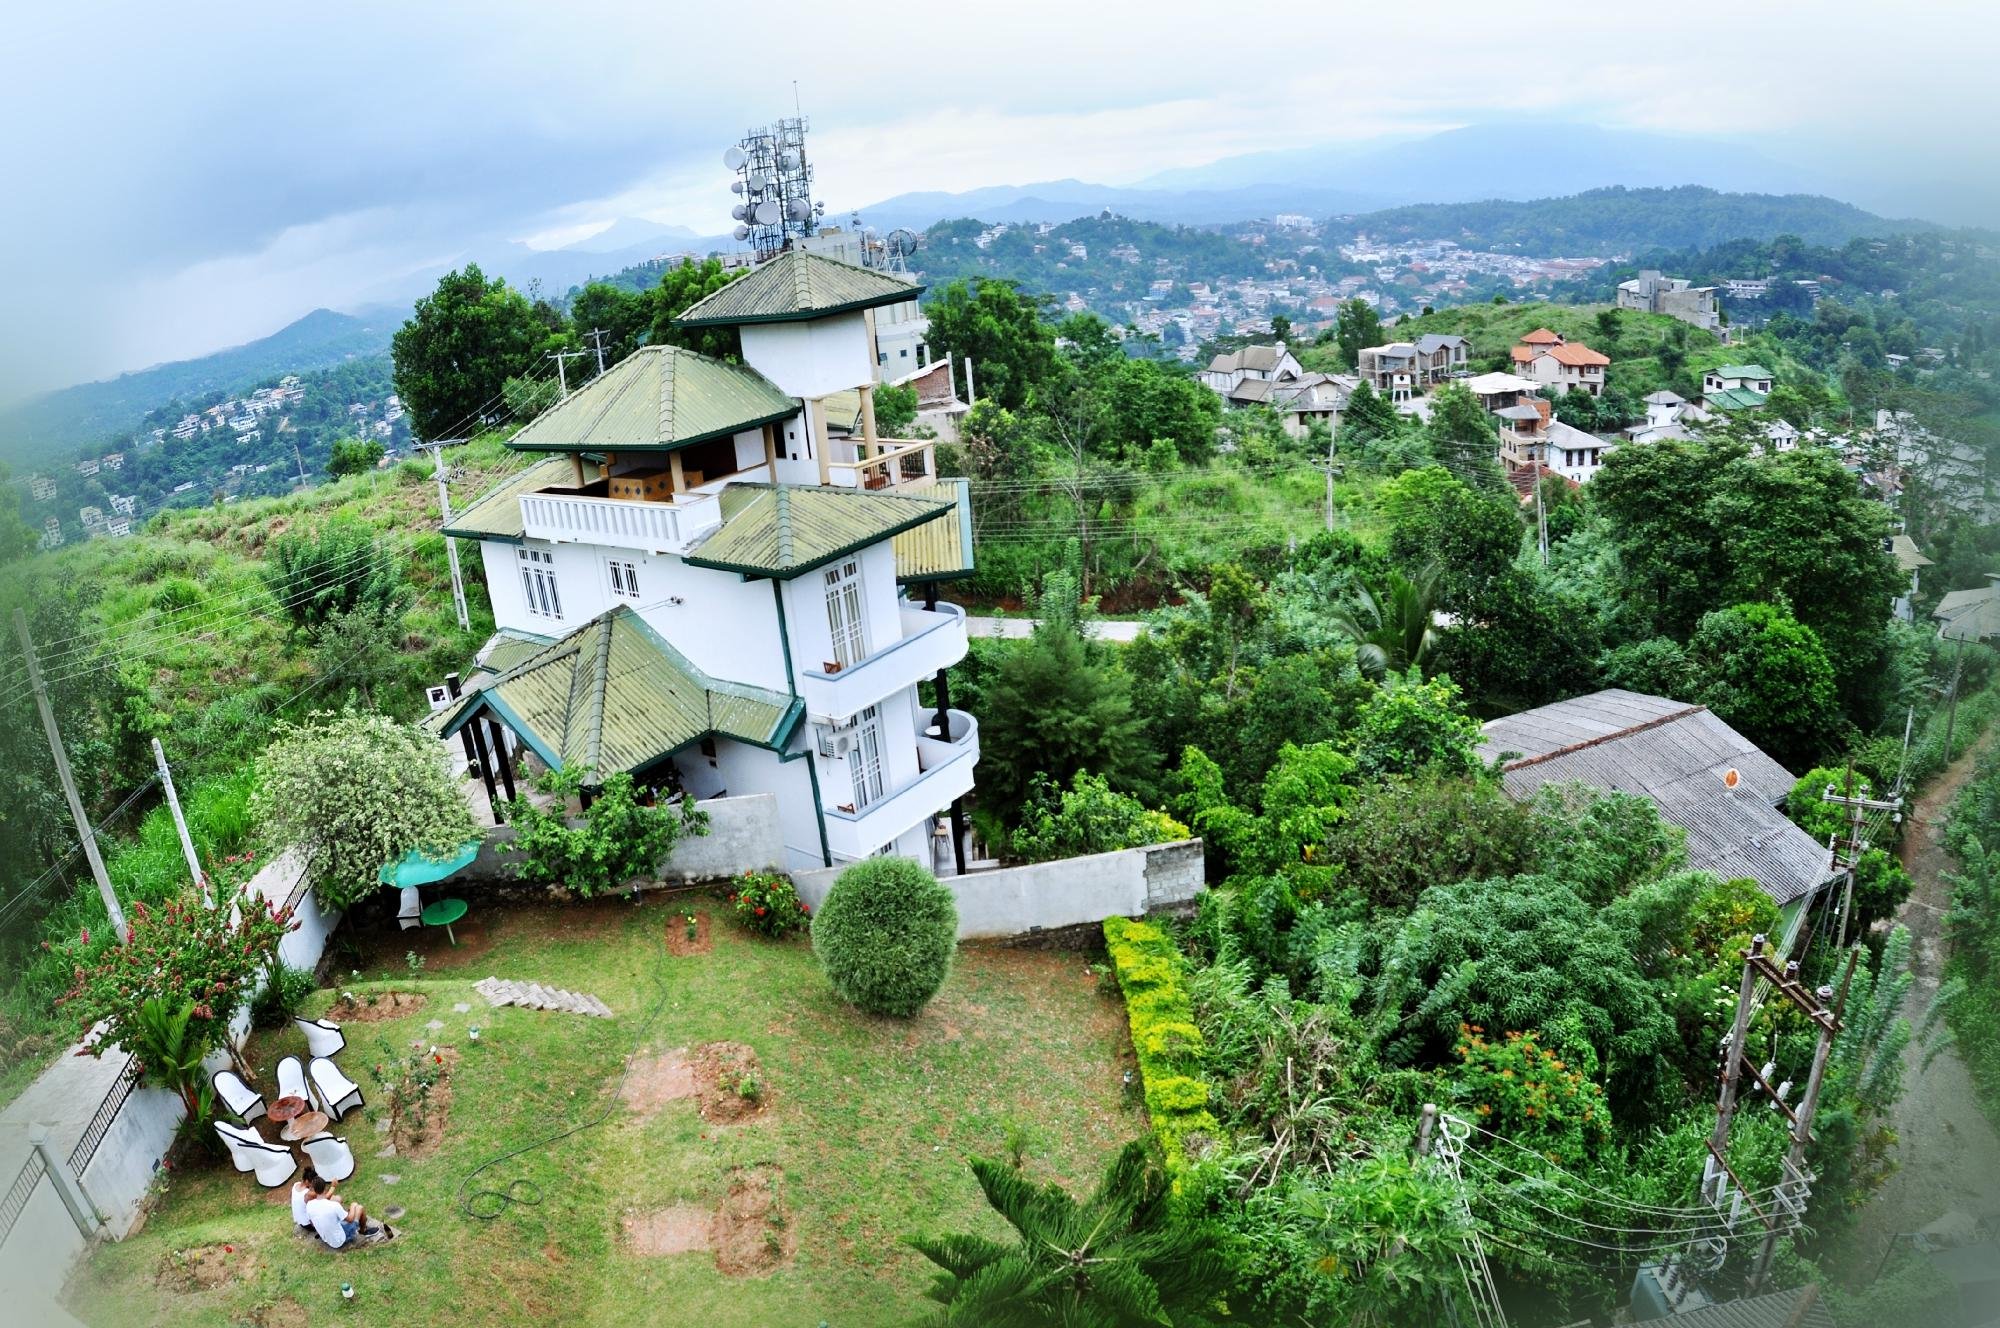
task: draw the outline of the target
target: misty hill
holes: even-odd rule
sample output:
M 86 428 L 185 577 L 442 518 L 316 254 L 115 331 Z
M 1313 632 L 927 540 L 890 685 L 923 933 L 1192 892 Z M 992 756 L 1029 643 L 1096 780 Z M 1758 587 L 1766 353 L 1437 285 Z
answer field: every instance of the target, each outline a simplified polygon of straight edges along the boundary
M 995 186 L 956 193 L 932 191 L 899 195 L 859 210 L 865 223 L 881 231 L 899 226 L 921 231 L 940 221 L 974 217 L 990 223 L 1062 222 L 1107 211 L 1130 219 L 1165 224 L 1212 225 L 1286 212 L 1321 215 L 1375 208 L 1398 201 L 1389 197 L 1321 183 L 1277 182 L 1214 190 L 1162 190 L 1101 185 L 1071 179 L 1016 186 Z
M 1600 188 L 1565 197 L 1413 205 L 1362 214 L 1342 223 L 1377 240 L 1452 239 L 1467 247 L 1518 251 L 1540 255 L 1605 255 L 1657 249 L 1706 248 L 1730 239 L 1766 239 L 1793 233 L 1812 244 L 1838 246 L 1851 239 L 1936 230 L 1929 222 L 1885 219 L 1829 197 L 1801 194 L 1724 193 L 1708 187 L 1688 185 L 1675 188 Z
M 15 462 L 68 454 L 85 444 L 135 426 L 148 412 L 176 399 L 248 387 L 272 377 L 334 366 L 360 357 L 386 355 L 393 333 L 408 311 L 380 305 L 351 315 L 319 308 L 266 337 L 197 358 L 166 363 L 106 380 L 76 385 L 33 398 L 0 416 L 0 461 Z

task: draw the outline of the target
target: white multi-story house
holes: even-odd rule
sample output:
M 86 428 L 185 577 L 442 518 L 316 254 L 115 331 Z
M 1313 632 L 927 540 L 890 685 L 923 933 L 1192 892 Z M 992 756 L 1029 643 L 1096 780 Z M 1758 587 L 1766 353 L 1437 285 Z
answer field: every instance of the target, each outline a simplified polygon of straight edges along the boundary
M 599 777 L 626 771 L 643 783 L 696 797 L 774 793 L 791 867 L 818 867 L 890 852 L 932 861 L 945 837 L 963 853 L 962 800 L 972 790 L 980 746 L 974 717 L 950 707 L 948 671 L 968 650 L 963 610 L 937 600 L 938 584 L 971 572 L 967 486 L 935 476 L 932 442 L 883 439 L 874 431 L 875 309 L 912 301 L 921 289 L 898 277 L 794 250 L 768 261 L 685 311 L 683 325 L 739 329 L 743 366 L 663 345 L 643 347 L 522 429 L 508 445 L 542 457 L 453 519 L 448 533 L 478 541 L 499 634 L 485 647 L 473 691 L 430 721 L 444 737 L 503 726 L 554 768 L 581 763 Z M 829 400 L 858 395 L 861 431 L 848 439 L 831 434 Z M 920 704 L 919 683 L 933 683 L 936 703 Z
M 54 499 L 57 489 L 56 482 L 52 477 L 37 475 L 30 478 L 30 489 L 32 497 L 35 501 L 48 501 Z
M 1558 392 L 1581 390 L 1595 396 L 1602 394 L 1610 361 L 1608 357 L 1581 343 L 1571 343 L 1554 332 L 1543 327 L 1527 334 L 1509 351 L 1515 374 Z
M 1226 398 L 1240 399 L 1239 390 L 1246 381 L 1273 382 L 1300 378 L 1305 370 L 1282 341 L 1268 345 L 1250 345 L 1233 352 L 1215 355 L 1201 376 L 1204 384 Z

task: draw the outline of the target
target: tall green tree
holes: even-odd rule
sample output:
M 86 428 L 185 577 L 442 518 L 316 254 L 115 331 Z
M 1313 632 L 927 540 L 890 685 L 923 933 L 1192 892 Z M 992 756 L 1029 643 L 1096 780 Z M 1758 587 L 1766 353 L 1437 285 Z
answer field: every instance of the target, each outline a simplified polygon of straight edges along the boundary
M 488 280 L 476 263 L 442 277 L 435 290 L 417 301 L 412 317 L 393 335 L 394 387 L 411 417 L 413 431 L 424 440 L 442 439 L 478 428 L 484 416 L 498 411 L 505 380 L 528 371 L 547 332 L 529 300 L 498 277 Z
M 1133 1142 L 1118 1153 L 1095 1190 L 1079 1201 L 1056 1183 L 1037 1186 L 1004 1161 L 974 1158 L 970 1166 L 990 1206 L 1014 1231 L 1010 1241 L 969 1234 L 916 1237 L 910 1243 L 941 1270 L 926 1295 L 940 1306 L 933 1323 L 983 1328 L 1192 1328 L 1222 1321 L 1234 1278 L 1224 1235 L 1180 1204 L 1163 1173 L 1148 1159 L 1144 1143 Z
M 966 356 L 973 360 L 973 391 L 979 400 L 992 400 L 1013 411 L 1026 405 L 1032 392 L 1048 375 L 1054 363 L 1054 329 L 1042 320 L 1036 302 L 1011 281 L 976 278 L 951 282 L 926 302 L 930 344 L 937 356 L 954 358 L 962 367 Z
M 1039 772 L 1064 785 L 1085 769 L 1105 777 L 1115 789 L 1144 791 L 1149 785 L 1157 757 L 1144 741 L 1140 722 L 1133 713 L 1129 680 L 1115 665 L 1094 659 L 1078 632 L 1067 624 L 1043 622 L 1030 639 L 1008 653 L 986 691 L 981 718 L 983 749 L 989 753 L 981 778 L 982 804 L 1010 818 L 1027 796 L 1033 775 Z
M 719 258 L 711 257 L 700 260 L 687 259 L 667 269 L 649 295 L 651 322 L 648 344 L 678 346 L 720 359 L 734 359 L 740 354 L 740 336 L 734 327 L 681 328 L 673 322 L 690 306 L 744 274 L 748 269 L 726 269 Z
M 1789 768 L 1806 768 L 1836 744 L 1840 719 L 1831 664 L 1817 634 L 1781 608 L 1770 604 L 1742 604 L 1705 614 L 1689 642 L 1688 655 L 1698 679 L 1697 699 Z
M 593 282 L 584 286 L 571 301 L 571 321 L 580 348 L 593 353 L 572 363 L 594 373 L 596 340 L 591 333 L 602 331 L 606 368 L 630 355 L 651 333 L 656 301 L 655 292 L 637 292 L 602 282 Z
M 1381 320 L 1375 309 L 1364 300 L 1354 298 L 1341 305 L 1336 314 L 1335 337 L 1344 365 L 1350 368 L 1356 366 L 1359 349 L 1382 344 L 1383 335 Z
M 1464 386 L 1450 382 L 1431 395 L 1431 412 L 1424 430 L 1439 463 L 1477 489 L 1497 494 L 1506 488 L 1497 460 L 1499 440 L 1495 419 Z

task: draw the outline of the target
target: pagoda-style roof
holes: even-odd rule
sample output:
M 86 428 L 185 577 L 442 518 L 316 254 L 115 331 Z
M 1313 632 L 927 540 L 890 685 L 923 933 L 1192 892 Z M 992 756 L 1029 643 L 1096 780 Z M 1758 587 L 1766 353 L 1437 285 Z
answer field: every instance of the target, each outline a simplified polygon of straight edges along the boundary
M 519 498 L 524 494 L 571 483 L 572 469 L 568 460 L 549 456 L 503 478 L 466 508 L 454 514 L 450 522 L 442 528 L 444 534 L 481 539 L 495 539 L 518 542 L 524 538 L 525 529 Z
M 669 452 L 788 418 L 800 412 L 799 403 L 753 369 L 720 361 L 683 348 L 662 345 L 642 347 L 532 421 L 509 440 L 508 447 L 525 451 L 592 452 Z
M 808 320 L 916 299 L 925 288 L 905 279 L 794 248 L 772 258 L 693 304 L 674 319 L 677 325 L 690 327 Z
M 522 738 L 553 769 L 583 766 L 597 779 L 614 773 L 642 771 L 703 738 L 717 735 L 776 750 L 787 744 L 803 715 L 803 701 L 783 693 L 710 678 L 665 641 L 631 607 L 620 605 L 495 675 L 475 680 L 474 688 L 424 722 L 442 737 L 450 737 L 478 715 L 489 712 Z
M 728 485 L 721 493 L 722 525 L 683 557 L 688 564 L 785 581 L 931 521 L 953 509 L 956 495 L 926 497 L 849 488 L 739 482 Z

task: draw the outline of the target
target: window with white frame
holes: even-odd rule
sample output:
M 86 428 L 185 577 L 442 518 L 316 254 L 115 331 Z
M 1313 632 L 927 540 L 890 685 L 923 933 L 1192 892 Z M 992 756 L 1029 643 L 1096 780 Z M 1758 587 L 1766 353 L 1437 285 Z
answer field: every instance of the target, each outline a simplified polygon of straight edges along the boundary
M 558 620 L 563 617 L 552 552 L 521 547 L 518 552 L 526 609 L 531 615 Z
M 884 790 L 881 719 L 879 706 L 869 706 L 856 715 L 855 742 L 848 758 L 853 791 L 853 806 L 858 813 L 882 798 Z
M 614 558 L 607 561 L 611 591 L 614 596 L 632 599 L 639 599 L 640 593 L 635 561 Z
M 826 570 L 823 576 L 834 659 L 844 668 L 858 663 L 867 655 L 864 604 L 858 560 L 848 559 Z

